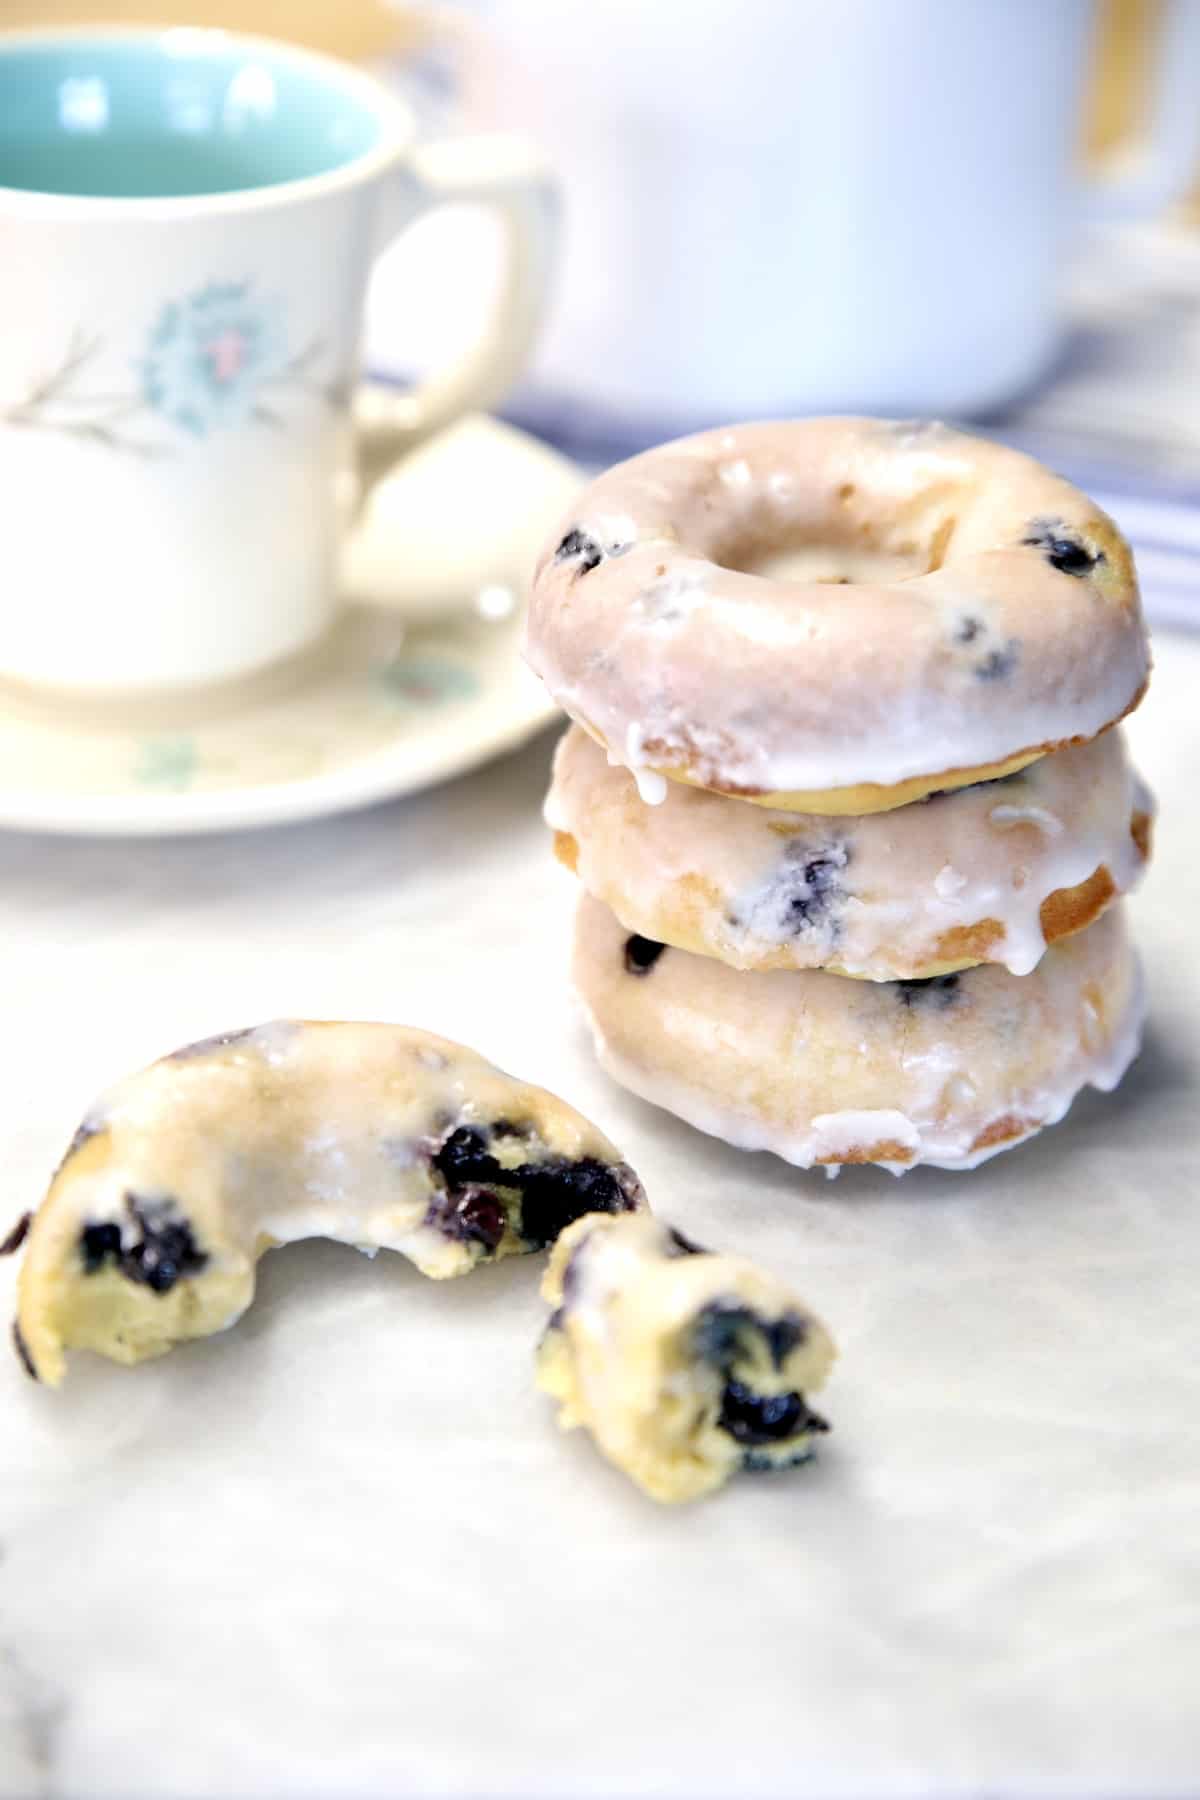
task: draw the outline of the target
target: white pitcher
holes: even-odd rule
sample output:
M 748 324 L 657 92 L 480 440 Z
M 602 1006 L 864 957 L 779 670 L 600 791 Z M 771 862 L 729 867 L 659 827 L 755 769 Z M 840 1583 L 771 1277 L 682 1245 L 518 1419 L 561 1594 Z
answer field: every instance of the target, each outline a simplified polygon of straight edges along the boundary
M 651 433 L 734 417 L 819 410 L 876 410 L 973 415 L 1012 399 L 1045 371 L 1059 341 L 1058 287 L 1065 257 L 1083 217 L 1154 210 L 1185 187 L 1200 161 L 1200 5 L 1173 0 L 1159 41 L 1147 131 L 1111 180 L 1085 186 L 1072 167 L 1094 18 L 1088 0 L 588 0 L 483 0 L 478 16 L 509 51 L 505 115 L 527 120 L 558 166 L 567 198 L 565 272 L 537 367 L 542 385 L 610 421 L 635 421 Z

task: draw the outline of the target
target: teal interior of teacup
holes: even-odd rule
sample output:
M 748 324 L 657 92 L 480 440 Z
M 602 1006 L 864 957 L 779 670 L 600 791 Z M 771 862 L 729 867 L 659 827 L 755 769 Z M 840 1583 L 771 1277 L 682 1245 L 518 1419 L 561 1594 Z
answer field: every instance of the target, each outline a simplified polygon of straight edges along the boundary
M 172 30 L 110 38 L 79 36 L 0 42 L 0 186 L 63 195 L 133 198 L 220 194 L 297 180 L 334 170 L 373 148 L 382 133 L 380 117 L 330 67 L 215 32 Z

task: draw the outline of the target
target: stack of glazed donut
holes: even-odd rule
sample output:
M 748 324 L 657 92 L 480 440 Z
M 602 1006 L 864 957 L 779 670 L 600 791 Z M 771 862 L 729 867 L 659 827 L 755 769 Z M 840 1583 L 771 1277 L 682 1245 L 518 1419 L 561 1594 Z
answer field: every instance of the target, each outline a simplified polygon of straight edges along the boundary
M 1145 692 L 1150 658 L 1130 551 L 1110 519 L 1074 487 L 1026 456 L 939 426 L 841 418 L 742 426 L 673 442 L 612 469 L 588 488 L 538 564 L 526 656 L 574 722 L 559 747 L 546 811 L 560 859 L 582 879 L 573 972 L 605 1068 L 635 1092 L 735 1145 L 769 1149 L 797 1165 L 969 1168 L 1057 1121 L 1084 1085 L 1111 1090 L 1136 1054 L 1142 1017 L 1141 979 L 1117 900 L 1135 884 L 1149 855 L 1152 805 L 1115 726 Z

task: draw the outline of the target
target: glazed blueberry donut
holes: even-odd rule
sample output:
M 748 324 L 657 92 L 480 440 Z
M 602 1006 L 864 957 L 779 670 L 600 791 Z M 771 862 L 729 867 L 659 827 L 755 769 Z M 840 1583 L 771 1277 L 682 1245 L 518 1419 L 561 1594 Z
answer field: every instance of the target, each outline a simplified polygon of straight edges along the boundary
M 501 1072 L 475 1053 L 423 1031 L 391 1025 L 282 1021 L 192 1044 L 120 1083 L 88 1112 L 28 1229 L 13 1340 L 29 1374 L 56 1387 L 63 1376 L 66 1348 L 87 1348 L 124 1363 L 137 1362 L 233 1324 L 254 1298 L 256 1260 L 271 1247 L 316 1235 L 372 1253 L 397 1250 L 433 1279 L 461 1275 L 487 1261 L 543 1247 L 581 1214 L 632 1209 L 645 1204 L 639 1181 L 606 1138 L 562 1100 Z M 16 1250 L 25 1231 L 20 1226 L 4 1248 Z
M 541 1291 L 554 1312 L 538 1350 L 537 1385 L 559 1402 L 562 1428 L 584 1426 L 605 1455 L 656 1501 L 677 1502 L 695 1499 L 719 1487 L 735 1470 L 776 1470 L 811 1459 L 814 1437 L 828 1429 L 823 1417 L 809 1409 L 808 1396 L 823 1384 L 836 1354 L 827 1330 L 783 1284 L 742 1258 L 708 1252 L 658 1220 L 646 1215 L 624 1218 L 584 1217 L 564 1232 L 554 1249 Z
M 645 806 L 628 771 L 611 763 L 582 729 L 573 725 L 558 746 L 546 812 L 558 856 L 632 933 L 721 960 L 737 969 L 826 969 L 875 980 L 930 976 L 989 961 L 1025 976 L 1052 942 L 1089 925 L 1113 899 L 1136 885 L 1149 850 L 1153 802 L 1131 767 L 1120 730 L 1037 761 L 1007 778 L 929 797 L 897 811 L 836 819 L 749 807 L 707 791 L 673 784 L 661 806 Z
M 969 1169 L 1060 1119 L 1084 1085 L 1113 1089 L 1137 1053 L 1143 1014 L 1141 979 L 1120 906 L 1109 910 L 1094 926 L 1050 948 L 1032 973 L 1018 979 L 1002 968 L 980 967 L 923 981 L 856 982 L 818 971 L 745 972 L 628 934 L 607 907 L 585 894 L 578 915 L 573 974 L 604 1068 L 626 1087 L 699 1128 L 745 1149 L 767 1149 L 801 1167 L 878 1163 L 898 1174 L 919 1163 L 952 1169 Z
M 890 809 L 926 794 L 1007 774 L 1051 750 L 1092 738 L 1138 704 L 1149 674 L 1148 647 L 1130 551 L 1112 521 L 1079 491 L 1025 455 L 940 427 L 838 418 L 749 425 L 683 439 L 620 464 L 589 486 L 554 536 L 537 569 L 528 622 L 526 657 L 558 703 L 641 781 L 644 799 L 662 798 L 663 776 L 790 811 L 843 815 Z

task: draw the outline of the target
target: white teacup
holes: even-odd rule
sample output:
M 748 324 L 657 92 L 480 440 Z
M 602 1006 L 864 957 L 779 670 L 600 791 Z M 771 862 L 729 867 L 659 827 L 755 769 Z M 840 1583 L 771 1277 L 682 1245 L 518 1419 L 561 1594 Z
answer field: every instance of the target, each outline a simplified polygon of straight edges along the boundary
M 323 634 L 337 609 L 336 563 L 355 439 L 361 484 L 369 485 L 411 446 L 465 411 L 493 403 L 523 362 L 539 320 L 556 235 L 553 187 L 529 151 L 514 139 L 477 137 L 417 144 L 408 110 L 370 78 L 329 58 L 262 40 L 208 30 L 83 29 L 0 35 L 0 219 L 6 244 L 0 298 L 1 675 L 83 694 L 167 692 L 239 677 L 289 658 Z M 431 207 L 461 200 L 495 207 L 508 234 L 509 270 L 484 339 L 424 386 L 351 421 L 364 297 L 373 257 L 395 233 Z

